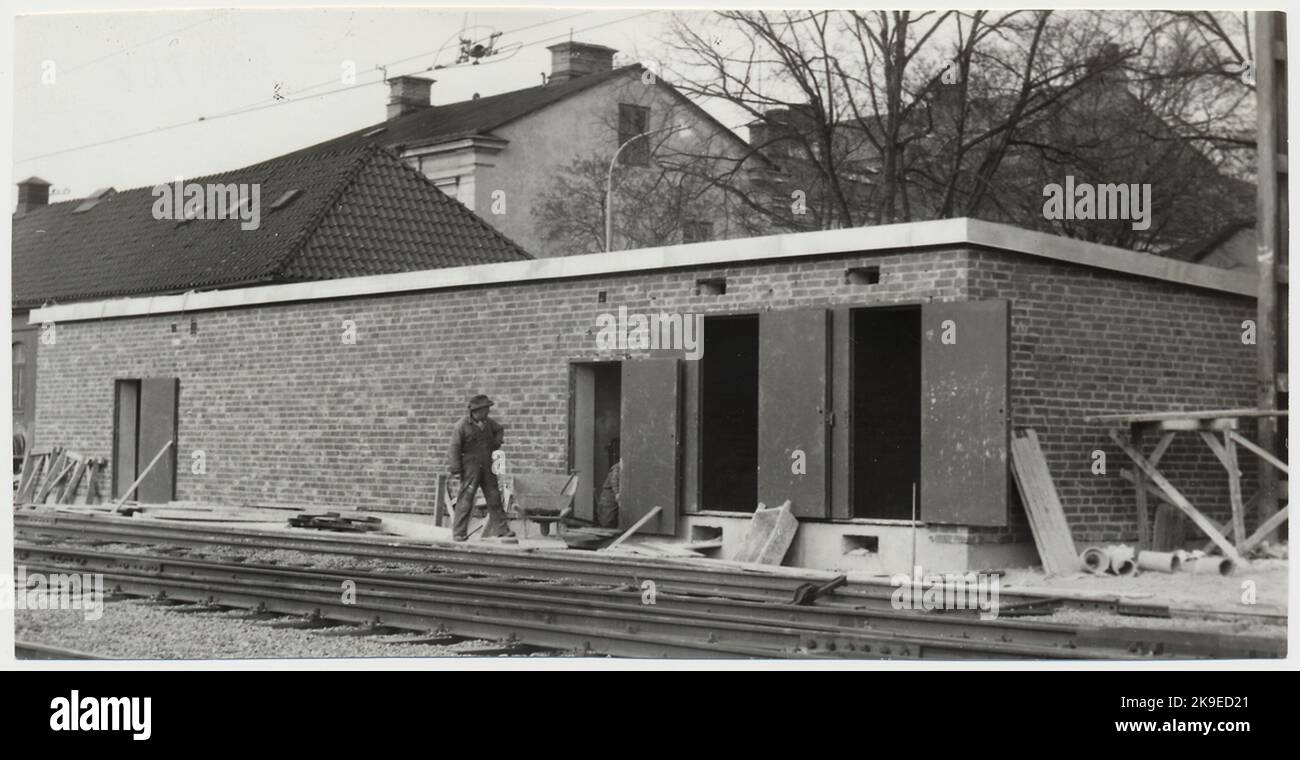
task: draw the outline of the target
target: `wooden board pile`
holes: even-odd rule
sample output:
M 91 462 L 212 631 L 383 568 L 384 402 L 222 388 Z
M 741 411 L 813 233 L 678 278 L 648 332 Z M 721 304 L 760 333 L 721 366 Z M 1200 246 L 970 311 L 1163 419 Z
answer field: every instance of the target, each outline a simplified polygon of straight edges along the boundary
M 293 527 L 306 528 L 339 532 L 368 532 L 381 530 L 382 524 L 382 519 L 372 516 L 343 516 L 337 512 L 328 512 L 324 513 L 297 515 L 288 519 L 288 524 Z
M 108 459 L 83 456 L 79 453 L 56 446 L 48 450 L 30 451 L 24 455 L 20 474 L 16 482 L 14 498 L 15 504 L 99 504 L 104 500 L 99 490 L 99 477 L 108 467 Z

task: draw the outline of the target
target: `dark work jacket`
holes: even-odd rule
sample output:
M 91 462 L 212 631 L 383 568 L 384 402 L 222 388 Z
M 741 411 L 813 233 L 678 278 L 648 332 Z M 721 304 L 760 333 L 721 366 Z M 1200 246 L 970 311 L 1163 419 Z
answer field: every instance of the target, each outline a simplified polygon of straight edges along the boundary
M 491 453 L 501 448 L 504 434 L 504 427 L 491 418 L 485 419 L 482 429 L 475 425 L 467 415 L 457 422 L 452 432 L 448 455 L 448 471 L 452 473 L 462 473 L 466 475 L 481 468 L 485 473 L 491 469 Z

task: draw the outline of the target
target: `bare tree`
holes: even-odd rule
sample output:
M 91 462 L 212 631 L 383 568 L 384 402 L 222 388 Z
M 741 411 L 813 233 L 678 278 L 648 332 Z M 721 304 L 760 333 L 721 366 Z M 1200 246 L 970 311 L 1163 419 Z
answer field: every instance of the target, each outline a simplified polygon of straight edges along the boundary
M 668 40 L 675 85 L 694 97 L 724 102 L 749 118 L 753 156 L 705 177 L 686 155 L 678 165 L 733 194 L 775 229 L 827 228 L 957 216 L 978 216 L 1141 248 L 1164 248 L 1223 220 L 1203 215 L 1208 200 L 1234 186 L 1230 176 L 1252 143 L 1253 97 L 1238 76 L 1248 31 L 1237 18 L 1208 13 L 1055 11 L 732 12 L 716 13 L 708 24 L 693 15 L 677 17 Z M 1105 224 L 1057 226 L 1042 218 L 1042 187 L 1071 173 L 1101 182 L 1145 182 L 1160 190 L 1161 223 L 1137 236 L 1130 225 Z M 790 196 L 806 196 L 806 214 Z

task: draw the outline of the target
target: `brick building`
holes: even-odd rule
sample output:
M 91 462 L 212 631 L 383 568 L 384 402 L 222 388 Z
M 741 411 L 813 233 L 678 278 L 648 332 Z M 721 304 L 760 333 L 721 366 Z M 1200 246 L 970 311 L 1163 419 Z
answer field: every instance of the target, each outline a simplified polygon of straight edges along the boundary
M 604 471 L 618 455 L 624 459 L 624 526 L 656 505 L 666 508 L 644 530 L 678 538 L 722 537 L 728 554 L 743 537 L 754 504 L 790 502 L 801 524 L 788 565 L 899 572 L 915 560 L 932 569 L 1001 567 L 1036 562 L 1032 541 L 1008 473 L 1008 437 L 1013 426 L 1037 430 L 1077 541 L 1132 540 L 1136 533 L 1132 489 L 1119 475 L 1122 455 L 1087 414 L 1252 406 L 1253 349 L 1242 341 L 1242 321 L 1254 316 L 1254 280 L 1248 275 L 966 219 L 705 243 L 663 248 L 49 307 L 33 311 L 31 321 L 57 324 L 58 343 L 39 352 L 38 437 L 111 459 L 123 423 L 114 413 L 139 384 L 174 379 L 175 497 L 225 503 L 289 504 L 415 512 L 431 511 L 434 477 L 443 467 L 444 434 L 472 393 L 489 393 L 506 428 L 505 454 L 513 472 L 582 473 L 576 511 L 588 516 Z M 624 308 L 627 314 L 703 316 L 703 356 L 688 361 L 685 350 L 599 343 L 600 328 Z M 1208 452 L 1179 442 L 1161 464 L 1190 498 L 1220 520 L 1227 514 L 1227 480 Z M 1091 472 L 1097 449 L 1112 463 L 1104 476 Z M 112 473 L 114 493 L 131 479 Z M 346 324 L 355 325 L 354 342 L 342 339 Z

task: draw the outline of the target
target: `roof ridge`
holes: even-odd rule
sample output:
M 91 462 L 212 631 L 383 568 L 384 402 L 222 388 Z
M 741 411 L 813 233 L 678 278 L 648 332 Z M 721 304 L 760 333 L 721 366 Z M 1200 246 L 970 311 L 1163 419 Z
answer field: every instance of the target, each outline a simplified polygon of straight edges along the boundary
M 363 150 L 368 146 L 364 144 L 350 146 L 342 145 L 309 155 L 295 156 L 296 150 L 246 165 L 224 170 L 220 170 L 203 175 L 188 177 L 180 175 L 186 182 L 199 182 L 217 177 L 256 169 L 268 164 L 276 164 L 280 166 L 295 166 L 310 160 L 317 160 L 343 156 Z M 171 184 L 174 179 L 115 190 L 114 195 L 120 195 L 141 191 L 151 191 L 155 188 Z M 87 200 L 90 195 L 60 200 L 46 204 L 47 207 Z

